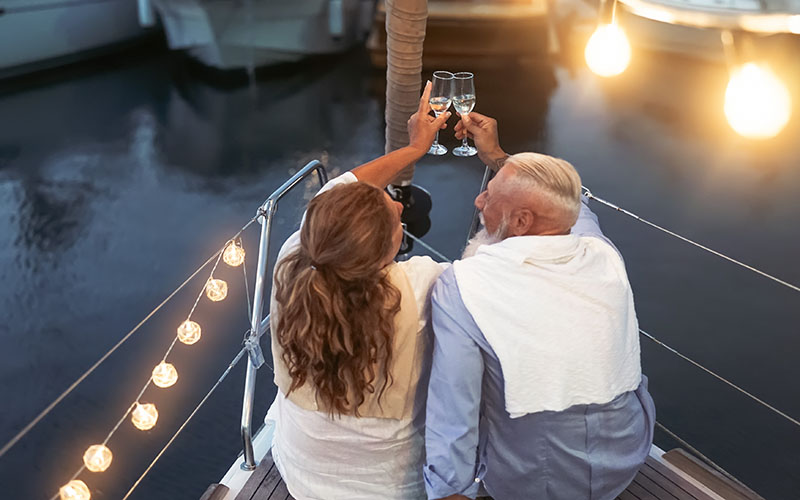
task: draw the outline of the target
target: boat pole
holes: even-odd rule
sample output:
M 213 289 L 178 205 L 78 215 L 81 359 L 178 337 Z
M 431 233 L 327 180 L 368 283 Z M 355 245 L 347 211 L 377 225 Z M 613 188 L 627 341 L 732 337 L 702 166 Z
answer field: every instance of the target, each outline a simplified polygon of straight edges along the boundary
M 271 196 L 260 211 L 264 215 L 260 216 L 261 228 L 254 295 L 251 319 L 251 328 L 248 340 L 258 343 L 264 299 L 265 282 L 267 270 L 267 262 L 269 250 L 269 237 L 271 232 L 272 218 L 276 202 Z M 244 461 L 240 466 L 242 470 L 251 471 L 257 468 L 252 441 L 252 413 L 257 371 L 259 365 L 252 355 L 249 354 L 246 372 L 241 424 L 241 434 L 243 442 Z

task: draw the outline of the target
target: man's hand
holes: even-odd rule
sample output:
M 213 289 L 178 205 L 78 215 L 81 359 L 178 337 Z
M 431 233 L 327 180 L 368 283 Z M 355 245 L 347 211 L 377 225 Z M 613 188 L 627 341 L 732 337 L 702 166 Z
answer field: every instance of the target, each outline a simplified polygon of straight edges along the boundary
M 427 153 L 434 140 L 436 133 L 441 129 L 445 129 L 447 119 L 451 116 L 450 112 L 443 113 L 439 117 L 435 118 L 429 114 L 431 110 L 429 100 L 432 84 L 428 81 L 419 102 L 419 107 L 416 113 L 411 116 L 407 124 L 409 136 L 409 146 L 419 152 L 421 156 Z
M 457 494 L 455 494 L 444 498 L 439 500 L 472 500 L 469 497 Z
M 499 144 L 497 121 L 494 119 L 480 114 L 476 112 L 472 112 L 461 116 L 461 120 L 457 124 L 455 128 L 455 135 L 457 139 L 462 139 L 466 136 L 474 140 L 480 159 L 492 169 L 497 170 L 502 167 L 502 163 L 508 156 L 502 149 Z

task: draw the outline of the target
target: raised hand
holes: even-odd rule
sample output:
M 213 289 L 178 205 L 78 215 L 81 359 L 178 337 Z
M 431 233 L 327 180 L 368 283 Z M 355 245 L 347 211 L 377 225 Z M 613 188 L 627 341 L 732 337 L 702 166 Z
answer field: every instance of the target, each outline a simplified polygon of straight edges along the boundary
M 455 137 L 462 140 L 465 136 L 474 140 L 480 159 L 487 165 L 498 171 L 503 161 L 509 156 L 502 149 L 499 144 L 497 120 L 473 111 L 470 113 L 462 116 L 460 121 L 455 125 Z
M 409 136 L 409 146 L 420 151 L 424 154 L 430 149 L 438 130 L 447 128 L 446 121 L 451 116 L 451 112 L 446 112 L 435 118 L 429 114 L 431 110 L 429 101 L 432 84 L 428 80 L 420 100 L 418 110 L 409 119 L 407 124 Z

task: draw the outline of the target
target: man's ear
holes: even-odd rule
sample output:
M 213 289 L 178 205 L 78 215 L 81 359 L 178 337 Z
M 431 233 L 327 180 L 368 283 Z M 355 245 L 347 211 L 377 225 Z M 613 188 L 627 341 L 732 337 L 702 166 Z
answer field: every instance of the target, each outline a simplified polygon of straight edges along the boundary
M 526 208 L 518 208 L 512 211 L 510 219 L 508 232 L 509 236 L 518 236 L 527 235 L 534 225 L 535 214 L 530 210 Z

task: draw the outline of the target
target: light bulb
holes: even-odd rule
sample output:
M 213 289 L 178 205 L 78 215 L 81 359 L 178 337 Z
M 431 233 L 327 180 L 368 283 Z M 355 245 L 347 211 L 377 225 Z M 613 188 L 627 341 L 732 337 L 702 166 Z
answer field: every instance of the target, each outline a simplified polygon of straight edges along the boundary
M 113 456 L 111 450 L 102 444 L 97 444 L 89 447 L 84 454 L 83 459 L 85 465 L 87 469 L 93 472 L 103 472 L 110 466 Z
M 729 124 L 738 134 L 751 139 L 767 139 L 775 136 L 785 127 L 789 120 L 791 113 L 791 98 L 789 92 L 785 86 L 768 67 L 751 62 L 745 64 L 734 71 L 726 89 L 724 111 Z
M 88 500 L 91 498 L 91 494 L 87 485 L 81 480 L 73 479 L 59 489 L 60 500 Z
M 245 256 L 245 250 L 235 242 L 231 241 L 225 249 L 223 253 L 223 259 L 225 263 L 233 267 L 239 266 L 244 262 Z
M 800 34 L 800 15 L 794 15 L 789 18 L 787 25 L 790 32 L 794 34 Z
M 154 404 L 140 404 L 137 402 L 135 408 L 132 413 L 132 422 L 134 426 L 141 430 L 148 430 L 154 427 L 158 418 L 158 412 Z
M 152 376 L 153 383 L 157 386 L 163 388 L 168 388 L 175 384 L 178 378 L 178 374 L 176 369 L 171 363 L 162 362 L 153 369 Z
M 585 49 L 585 59 L 590 69 L 596 74 L 603 77 L 615 76 L 623 72 L 629 64 L 631 56 L 631 47 L 623 30 L 617 24 L 613 23 L 599 26 L 590 38 Z
M 193 321 L 187 319 L 187 320 L 181 323 L 177 330 L 178 339 L 183 343 L 187 345 L 191 345 L 197 342 L 201 337 L 201 328 L 199 324 Z
M 206 294 L 209 299 L 216 302 L 221 301 L 225 299 L 227 295 L 227 283 L 223 280 L 210 278 L 208 281 L 206 287 Z

